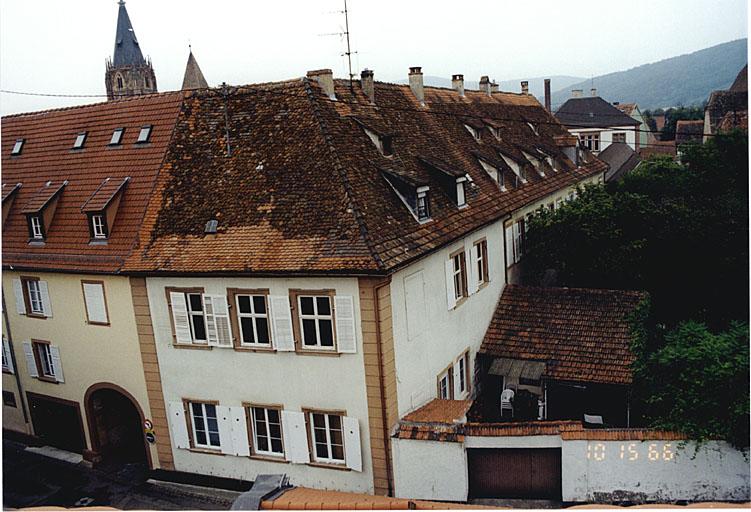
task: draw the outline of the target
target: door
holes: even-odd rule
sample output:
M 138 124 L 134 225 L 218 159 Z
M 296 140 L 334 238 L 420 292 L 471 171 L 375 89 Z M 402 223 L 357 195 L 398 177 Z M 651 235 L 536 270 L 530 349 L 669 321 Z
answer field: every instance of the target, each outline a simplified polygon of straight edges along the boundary
M 561 500 L 561 448 L 535 448 L 533 449 L 468 449 L 469 498 L 516 498 Z
M 94 391 L 88 395 L 87 408 L 91 429 L 92 443 L 96 452 L 102 457 L 103 462 L 121 463 L 146 462 L 147 457 L 142 424 L 141 415 L 136 406 L 129 397 L 114 389 L 102 388 Z
M 79 404 L 32 393 L 28 393 L 28 403 L 35 435 L 45 444 L 76 453 L 83 453 L 85 442 Z

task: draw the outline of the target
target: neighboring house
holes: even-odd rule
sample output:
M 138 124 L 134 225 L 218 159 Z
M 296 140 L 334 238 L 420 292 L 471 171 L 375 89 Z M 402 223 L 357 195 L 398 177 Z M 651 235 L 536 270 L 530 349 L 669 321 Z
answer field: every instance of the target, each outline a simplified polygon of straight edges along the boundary
M 287 473 L 295 484 L 381 494 L 394 493 L 391 435 L 400 417 L 436 398 L 468 398 L 474 393 L 475 357 L 507 278 L 505 254 L 521 259 L 524 225 L 516 214 L 568 199 L 577 185 L 602 181 L 606 165 L 590 155 L 585 159 L 572 136 L 531 95 L 467 90 L 455 81 L 455 90 L 424 87 L 420 68 L 410 69 L 410 86 L 374 82 L 372 71 L 364 71 L 359 83 L 333 79 L 330 69 L 311 72 L 303 79 L 231 88 L 226 95 L 210 90 L 187 93 L 141 232 L 140 241 L 123 268 L 137 284 L 136 323 L 154 327 L 141 332 L 141 344 L 157 351 L 165 408 L 153 421 L 169 425 L 170 437 L 156 437 L 161 452 L 172 451 L 175 470 L 251 479 L 260 473 Z
M 661 155 L 668 156 L 674 159 L 676 156 L 676 151 L 675 140 L 665 141 L 652 140 L 647 147 L 641 147 L 638 153 L 641 158 L 644 159 L 654 155 Z
M 682 149 L 687 145 L 698 144 L 702 143 L 703 137 L 704 121 L 700 120 L 678 120 L 676 123 L 675 144 L 677 156 L 680 159 L 683 153 Z
M 647 146 L 651 132 L 650 128 L 646 122 L 645 119 L 636 103 L 625 103 L 613 102 L 613 105 L 619 110 L 639 122 L 638 131 L 639 148 Z
M 748 133 L 748 98 L 747 75 L 747 66 L 744 66 L 729 89 L 712 92 L 705 109 L 705 117 L 703 127 L 703 138 L 704 142 L 715 133 L 728 132 L 736 128 Z
M 555 114 L 556 118 L 569 129 L 571 133 L 579 137 L 584 147 L 596 154 L 605 149 L 612 143 L 616 142 L 626 143 L 635 151 L 639 151 L 640 145 L 640 127 L 643 122 L 638 120 L 623 112 L 597 95 L 596 89 L 591 89 L 591 97 L 583 97 L 581 89 L 573 91 L 573 96 L 562 105 Z
M 620 179 L 623 175 L 635 169 L 641 162 L 641 157 L 625 143 L 615 143 L 610 145 L 598 155 L 599 159 L 608 164 L 609 168 L 605 175 L 605 181 L 610 182 Z

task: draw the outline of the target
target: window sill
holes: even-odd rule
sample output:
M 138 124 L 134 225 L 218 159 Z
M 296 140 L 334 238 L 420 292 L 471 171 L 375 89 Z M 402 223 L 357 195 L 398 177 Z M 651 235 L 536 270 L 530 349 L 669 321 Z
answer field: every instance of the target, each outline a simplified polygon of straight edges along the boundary
M 104 246 L 108 245 L 108 240 L 106 239 L 91 239 L 89 243 L 90 246 Z
M 219 455 L 223 456 L 226 455 L 219 450 L 221 449 L 214 449 L 204 448 L 192 447 L 188 449 L 191 452 L 196 453 L 200 453 L 214 455 Z
M 26 313 L 25 316 L 29 318 L 42 319 L 47 319 L 47 316 L 37 313 Z
M 46 245 L 44 240 L 40 239 L 31 239 L 28 241 L 28 245 L 34 247 L 43 247 Z
M 338 357 L 340 356 L 340 353 L 334 349 L 330 350 L 315 349 L 303 348 L 297 348 L 295 352 L 296 354 L 301 355 L 321 356 Z
M 87 321 L 88 326 L 89 325 L 98 326 L 104 326 L 109 327 L 111 324 L 108 322 L 103 322 Z
M 466 301 L 467 303 L 468 297 L 466 296 L 462 296 L 461 298 L 457 299 L 457 300 L 453 309 L 455 310 L 465 303 Z
M 251 454 L 249 457 L 250 459 L 271 462 L 273 462 L 289 464 L 289 461 L 286 460 L 283 455 L 277 457 L 269 455 L 255 454 Z
M 38 376 L 37 378 L 39 381 L 56 384 L 60 384 L 59 383 L 54 377 L 42 376 Z
M 171 347 L 180 349 L 199 350 L 210 350 L 214 347 L 212 346 L 201 344 L 183 344 L 173 343 Z
M 8 369 L 3 368 L 2 371 L 3 375 L 4 374 L 12 375 L 15 374 Z
M 333 463 L 313 462 L 309 462 L 307 465 L 311 467 L 316 467 L 320 468 L 337 470 L 342 471 L 352 471 L 351 469 L 344 465 L 344 463 L 339 464 Z
M 234 345 L 234 349 L 238 351 L 249 352 L 258 352 L 273 353 L 277 351 L 271 346 L 261 346 L 239 345 Z

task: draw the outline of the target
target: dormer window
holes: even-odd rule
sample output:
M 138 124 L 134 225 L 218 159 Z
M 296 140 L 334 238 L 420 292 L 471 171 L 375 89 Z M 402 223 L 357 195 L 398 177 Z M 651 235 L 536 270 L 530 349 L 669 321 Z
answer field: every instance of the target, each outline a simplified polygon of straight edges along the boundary
M 523 150 L 522 153 L 527 160 L 534 166 L 538 173 L 541 177 L 545 177 L 545 173 L 542 167 L 542 162 L 539 158 L 534 156 L 530 154 Z
M 466 200 L 465 186 L 467 181 L 466 177 L 456 179 L 456 192 L 457 206 L 461 208 L 467 205 Z
M 26 139 L 17 139 L 12 149 L 11 154 L 13 156 L 20 155 L 22 151 L 25 140 Z
M 381 136 L 381 151 L 383 155 L 389 157 L 393 155 L 393 138 L 391 135 Z
M 537 128 L 531 122 L 527 122 L 527 124 L 532 131 L 536 136 L 539 136 L 539 133 Z
M 464 126 L 477 142 L 481 142 L 481 134 L 480 130 L 467 124 L 464 125 Z
M 82 132 L 77 135 L 73 146 L 73 149 L 79 149 L 83 148 L 87 136 L 87 132 Z
M 382 155 L 386 157 L 390 157 L 394 154 L 393 145 L 393 134 L 384 133 L 369 126 L 359 119 L 355 118 L 353 119 L 360 126 Z
M 148 126 L 143 126 L 140 130 L 136 143 L 145 143 L 149 142 L 150 135 L 152 130 L 152 125 L 146 125 Z
M 500 154 L 504 161 L 512 170 L 516 176 L 518 180 L 520 180 L 522 184 L 528 183 L 523 174 L 521 166 L 517 162 L 511 158 L 502 153 Z
M 44 240 L 44 234 L 42 217 L 38 215 L 28 216 L 30 238 L 37 240 Z
M 30 197 L 22 212 L 26 217 L 30 242 L 40 242 L 46 239 L 48 230 L 53 221 L 59 198 L 64 188 L 68 184 L 67 180 L 61 183 L 55 183 L 48 181 L 34 194 Z
M 107 239 L 107 228 L 105 219 L 103 214 L 95 214 L 91 216 L 92 234 L 94 239 Z
M 87 216 L 90 235 L 90 243 L 103 243 L 108 239 L 113 227 L 119 205 L 122 199 L 124 188 L 131 178 L 127 177 L 125 178 L 106 178 L 86 201 L 81 207 L 81 211 Z
M 417 189 L 416 213 L 419 221 L 425 221 L 429 220 L 430 216 L 430 210 L 428 192 L 429 194 L 429 187 L 421 187 Z
M 120 145 L 121 143 L 125 128 L 118 128 L 113 131 L 113 132 L 109 145 Z
M 495 138 L 499 141 L 501 140 L 501 132 L 499 128 L 495 127 L 490 127 L 490 131 Z

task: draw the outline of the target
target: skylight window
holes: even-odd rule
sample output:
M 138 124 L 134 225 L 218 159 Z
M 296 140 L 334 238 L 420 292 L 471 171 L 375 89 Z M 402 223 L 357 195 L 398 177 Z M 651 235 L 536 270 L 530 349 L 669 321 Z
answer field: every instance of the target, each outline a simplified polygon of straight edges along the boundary
M 83 132 L 78 134 L 75 140 L 73 147 L 73 149 L 79 149 L 83 148 L 87 136 L 87 132 Z
M 109 144 L 112 145 L 117 145 L 121 144 L 122 139 L 124 132 L 125 128 L 118 128 L 114 130 Z
M 152 125 L 148 125 L 142 127 L 139 133 L 136 143 L 147 143 L 149 140 L 152 129 Z
M 17 139 L 12 149 L 11 154 L 12 155 L 20 155 L 25 141 L 25 139 Z

